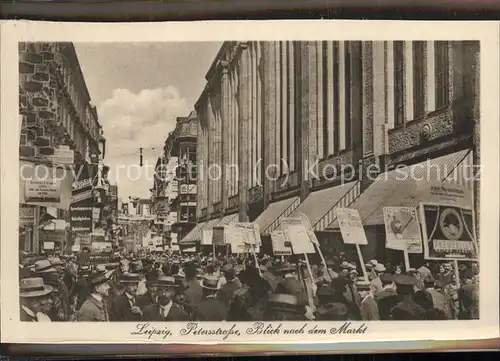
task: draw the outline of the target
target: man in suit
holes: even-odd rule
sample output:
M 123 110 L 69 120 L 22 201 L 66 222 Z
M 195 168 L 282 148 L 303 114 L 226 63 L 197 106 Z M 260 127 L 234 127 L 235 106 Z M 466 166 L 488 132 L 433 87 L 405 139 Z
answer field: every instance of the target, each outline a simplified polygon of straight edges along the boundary
M 391 310 L 391 319 L 403 321 L 412 320 L 424 320 L 425 318 L 426 310 L 415 301 L 414 296 L 414 290 L 416 281 L 414 277 L 403 275 L 399 275 L 393 280 L 396 284 L 398 296 L 399 296 L 400 300 Z
M 304 306 L 308 303 L 308 298 L 305 289 L 303 285 L 298 279 L 296 275 L 296 267 L 293 265 L 288 263 L 284 263 L 280 269 L 282 275 L 282 279 L 276 288 L 275 293 L 289 294 L 294 295 L 297 299 L 298 304 Z
M 146 287 L 147 289 L 145 294 L 139 295 L 137 297 L 137 306 L 144 310 L 148 306 L 154 304 L 157 297 L 157 288 L 156 286 L 159 275 L 157 272 L 148 272 L 146 275 Z
M 20 293 L 19 293 L 21 305 L 20 310 L 20 318 L 21 322 L 51 322 L 51 320 L 47 314 L 52 308 L 52 301 L 51 294 L 53 290 L 52 286 L 44 284 L 43 278 L 26 278 L 21 280 L 20 281 Z
M 379 311 L 378 306 L 374 299 L 371 283 L 362 278 L 356 282 L 356 287 L 360 295 L 361 300 L 360 305 L 360 309 L 361 317 L 363 321 L 371 321 L 380 320 Z
M 395 289 L 395 285 L 393 280 L 393 276 L 387 273 L 383 273 L 380 277 L 383 289 L 379 292 L 374 295 L 376 301 L 378 306 L 379 312 L 380 320 L 390 320 L 390 311 L 399 301 L 397 293 Z
M 142 318 L 142 310 L 137 305 L 137 299 L 136 301 L 138 285 L 142 278 L 139 274 L 128 273 L 123 275 L 120 283 L 124 285 L 125 289 L 124 293 L 115 297 L 112 302 L 110 317 L 110 321 L 122 321 L 131 322 L 140 321 Z
M 197 279 L 197 266 L 193 263 L 187 263 L 184 268 L 185 277 L 185 281 L 184 283 L 186 288 L 184 292 L 186 299 L 186 308 L 189 313 L 193 311 L 196 306 L 202 302 L 204 298 L 203 293 L 203 289 Z
M 182 310 L 181 307 L 174 302 L 177 291 L 179 287 L 179 284 L 174 277 L 168 276 L 160 276 L 150 284 L 156 288 L 156 297 L 153 304 L 151 304 L 144 308 L 143 313 L 143 321 L 170 321 L 174 322 L 189 321 L 189 317 L 187 313 Z
M 226 279 L 226 283 L 221 287 L 218 293 L 218 299 L 225 303 L 228 308 L 231 302 L 234 297 L 235 292 L 242 287 L 241 283 L 236 276 L 234 269 L 231 265 L 226 265 L 223 270 L 225 279 Z
M 196 321 L 224 321 L 227 319 L 228 307 L 221 301 L 217 297 L 219 278 L 214 276 L 205 276 L 201 284 L 203 290 L 204 300 L 194 308 L 193 319 Z
M 110 288 L 107 277 L 105 273 L 99 272 L 90 277 L 89 282 L 89 286 L 91 289 L 91 294 L 83 304 L 76 314 L 76 321 L 83 322 L 105 322 L 109 321 L 108 305 L 106 303 L 106 298 L 108 297 Z
M 449 301 L 446 296 L 435 288 L 436 281 L 430 277 L 426 277 L 423 282 L 425 288 L 425 292 L 429 295 L 432 301 L 432 307 L 439 310 L 443 311 L 447 319 L 452 319 L 452 314 Z

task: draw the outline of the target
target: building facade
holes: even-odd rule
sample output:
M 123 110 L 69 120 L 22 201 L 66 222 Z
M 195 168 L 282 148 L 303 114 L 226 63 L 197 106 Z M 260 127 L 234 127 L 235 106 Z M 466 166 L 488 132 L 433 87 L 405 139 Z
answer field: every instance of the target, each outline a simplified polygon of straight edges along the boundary
M 385 239 L 380 214 L 385 200 L 377 199 L 376 220 L 362 210 L 366 203 L 362 196 L 376 179 L 370 172 L 383 173 L 399 165 L 412 166 L 427 160 L 453 168 L 465 162 L 476 164 L 478 159 L 479 59 L 479 43 L 463 41 L 329 41 L 295 42 L 224 42 L 206 76 L 207 84 L 195 107 L 198 114 L 198 163 L 209 168 L 220 164 L 221 178 L 198 173 L 198 225 L 182 242 L 199 242 L 202 231 L 234 221 L 252 221 L 258 223 L 264 242 L 271 232 L 279 227 L 283 218 L 303 213 L 307 215 L 324 248 L 333 251 L 342 247 L 335 218 L 335 209 L 339 207 L 360 208 L 361 217 L 374 229 L 367 231 L 370 245 L 363 252 L 381 258 L 380 244 Z M 398 200 L 397 192 L 385 188 L 386 196 L 395 194 L 387 206 L 408 204 L 408 200 Z M 480 186 L 476 181 L 474 191 Z
M 170 228 L 170 244 L 177 251 L 177 240 L 186 236 L 196 224 L 197 196 L 197 140 L 198 120 L 196 112 L 192 112 L 186 117 L 178 117 L 176 127 L 169 135 L 165 143 L 164 151 L 166 159 L 172 159 L 177 160 L 174 177 L 166 185 L 169 196 L 169 214 L 167 218 L 168 224 Z
M 24 169 L 41 164 L 49 166 L 62 165 L 67 166 L 97 163 L 104 157 L 104 140 L 96 109 L 93 105 L 72 43 L 57 43 L 37 42 L 35 43 L 19 43 L 19 96 L 20 138 L 19 157 Z M 59 194 L 60 203 L 49 199 L 30 202 L 27 198 L 28 193 L 23 190 L 20 202 L 20 249 L 37 253 L 44 250 L 45 242 L 50 249 L 71 246 L 72 236 L 69 227 L 70 220 L 69 209 L 71 194 L 71 179 L 54 192 Z M 58 228 L 51 233 L 46 233 L 43 224 L 49 221 L 56 224 Z M 21 181 L 22 186 L 31 187 L 30 193 L 36 193 L 36 181 L 28 180 L 29 186 Z

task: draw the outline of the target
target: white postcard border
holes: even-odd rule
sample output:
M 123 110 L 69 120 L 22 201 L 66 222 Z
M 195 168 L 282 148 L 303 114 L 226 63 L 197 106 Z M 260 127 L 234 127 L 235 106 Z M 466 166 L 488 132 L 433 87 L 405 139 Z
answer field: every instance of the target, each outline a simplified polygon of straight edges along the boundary
M 2 342 L 25 343 L 125 343 L 129 342 L 150 343 L 265 343 L 357 341 L 456 340 L 498 337 L 499 309 L 498 286 L 499 224 L 499 103 L 499 27 L 497 22 L 343 21 L 240 21 L 178 23 L 102 24 L 33 22 L 25 21 L 2 21 L 0 30 L 1 66 L 1 139 L 0 143 L 1 191 L 1 338 Z M 167 328 L 176 336 L 163 338 L 162 334 L 154 335 L 133 335 L 139 325 L 132 323 L 24 323 L 19 322 L 17 233 L 18 213 L 18 156 L 19 127 L 18 116 L 18 41 L 127 42 L 154 41 L 292 40 L 320 40 L 328 40 L 481 40 L 481 162 L 481 239 L 480 258 L 481 262 L 480 317 L 479 321 L 405 322 L 397 321 L 364 323 L 367 328 L 364 333 L 350 334 L 328 333 L 324 335 L 301 334 L 297 335 L 249 335 L 245 332 L 253 323 L 236 323 L 241 335 L 236 337 L 208 336 L 180 335 L 180 330 L 186 327 L 185 323 L 152 323 L 148 326 L 160 330 Z M 341 327 L 343 322 L 287 322 L 281 326 L 298 328 L 305 323 L 310 330 L 314 325 L 328 330 Z M 198 323 L 198 327 L 216 329 L 220 327 L 230 329 L 232 322 L 218 323 Z M 360 328 L 364 322 L 352 322 L 352 328 Z

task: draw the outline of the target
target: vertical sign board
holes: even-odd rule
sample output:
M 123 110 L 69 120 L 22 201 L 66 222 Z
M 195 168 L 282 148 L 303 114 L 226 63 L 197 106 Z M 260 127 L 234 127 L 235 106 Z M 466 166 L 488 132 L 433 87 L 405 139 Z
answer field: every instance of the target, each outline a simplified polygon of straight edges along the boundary
M 444 204 L 420 203 L 420 209 L 424 247 L 424 255 L 426 259 L 441 260 L 472 260 L 476 261 L 478 258 L 478 250 L 476 241 L 474 235 L 474 225 L 473 212 L 471 209 Z
M 405 249 L 408 253 L 423 254 L 421 231 L 416 208 L 408 207 L 384 207 L 383 211 L 386 234 L 386 248 L 391 249 L 405 251 Z
M 282 230 L 276 230 L 271 233 L 271 237 L 273 253 L 275 255 L 281 256 L 288 255 L 293 255 L 291 246 L 287 244 L 284 233 Z
M 294 254 L 309 254 L 316 253 L 314 246 L 309 237 L 307 227 L 303 224 L 303 220 L 300 217 L 296 218 L 283 218 L 282 225 L 285 241 L 291 245 L 292 250 Z
M 93 209 L 92 200 L 92 180 L 96 170 L 96 166 L 84 164 L 86 165 L 75 165 L 75 178 L 72 189 L 72 199 L 70 209 L 70 223 L 72 234 L 89 234 L 92 230 Z
M 230 244 L 232 253 L 259 253 L 261 243 L 260 234 L 258 230 L 258 225 L 253 223 L 245 222 L 239 222 L 235 223 L 232 223 L 226 226 L 225 233 L 225 243 Z
M 362 222 L 358 210 L 349 208 L 336 208 L 336 213 L 344 243 L 348 244 L 367 245 L 368 243 Z

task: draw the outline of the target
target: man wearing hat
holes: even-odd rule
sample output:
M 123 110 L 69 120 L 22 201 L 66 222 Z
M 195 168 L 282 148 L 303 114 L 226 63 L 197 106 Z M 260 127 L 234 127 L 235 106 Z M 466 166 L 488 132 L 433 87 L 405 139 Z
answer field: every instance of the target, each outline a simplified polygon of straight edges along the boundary
M 382 291 L 379 292 L 374 295 L 378 306 L 379 312 L 380 320 L 390 320 L 390 312 L 393 307 L 399 302 L 399 298 L 395 289 L 394 276 L 388 273 L 383 273 L 380 277 L 381 282 L 383 287 Z
M 157 297 L 157 282 L 159 275 L 157 272 L 148 272 L 146 275 L 146 293 L 141 295 L 137 295 L 137 306 L 144 310 L 148 306 L 154 304 Z
M 358 309 L 358 313 L 359 315 L 359 311 L 361 300 L 359 293 L 356 287 L 356 282 L 358 281 L 359 275 L 356 269 L 351 269 L 348 274 L 345 291 L 344 295 L 348 302 L 349 302 Z
M 270 296 L 264 312 L 264 321 L 306 321 L 305 313 L 305 309 L 303 305 L 300 305 L 296 297 L 290 294 L 285 294 L 275 293 Z
M 54 289 L 51 293 L 52 301 L 52 308 L 48 313 L 50 318 L 54 321 L 68 321 L 70 314 L 70 307 L 69 292 L 65 284 L 60 278 L 58 271 L 47 258 L 36 262 L 34 272 L 36 277 L 41 277 L 44 281 L 45 284 L 49 285 Z
M 319 306 L 316 308 L 315 315 L 315 320 L 320 321 L 346 321 L 349 319 L 348 312 L 347 301 L 343 295 L 345 287 L 345 279 L 336 277 L 329 286 L 323 285 L 317 290 L 317 297 Z M 335 290 L 340 288 L 340 292 Z M 343 283 L 339 286 L 339 282 Z
M 359 293 L 361 299 L 360 308 L 361 318 L 365 321 L 369 321 L 380 320 L 378 306 L 374 299 L 371 283 L 364 278 L 359 278 L 356 284 L 356 287 Z
M 425 318 L 426 310 L 417 303 L 414 299 L 415 278 L 405 275 L 398 275 L 393 279 L 396 285 L 398 296 L 401 300 L 390 310 L 391 319 L 396 320 L 424 320 Z
M 125 287 L 125 292 L 113 299 L 110 315 L 110 321 L 127 321 L 131 322 L 136 321 L 140 321 L 142 317 L 142 310 L 137 305 L 137 301 L 136 301 L 138 285 L 142 279 L 142 275 L 131 273 L 123 275 L 120 283 Z
M 143 315 L 143 321 L 170 321 L 174 322 L 189 321 L 189 317 L 187 313 L 182 310 L 181 307 L 174 302 L 177 291 L 179 287 L 179 283 L 171 276 L 160 276 L 155 280 L 150 282 L 156 289 L 154 303 L 144 308 Z
M 377 263 L 377 264 L 373 266 L 372 274 L 372 278 L 370 281 L 373 288 L 373 291 L 375 294 L 382 291 L 383 287 L 382 283 L 380 279 L 380 275 L 387 271 L 384 265 L 380 263 Z
M 195 262 L 185 263 L 184 267 L 185 279 L 184 283 L 186 288 L 184 292 L 186 299 L 186 308 L 188 312 L 192 312 L 196 306 L 200 304 L 204 299 L 203 293 L 203 289 L 197 279 L 198 270 Z
M 218 299 L 221 300 L 228 308 L 234 296 L 235 292 L 243 286 L 236 276 L 234 268 L 230 264 L 223 266 L 223 271 L 225 280 L 227 281 L 223 284 L 218 293 Z
M 423 279 L 423 283 L 425 288 L 425 292 L 429 295 L 432 301 L 432 307 L 443 311 L 447 318 L 447 319 L 451 319 L 452 315 L 450 306 L 450 302 L 444 294 L 435 289 L 436 281 L 431 277 L 427 277 Z
M 108 283 L 108 278 L 105 272 L 97 272 L 91 276 L 88 281 L 90 290 L 90 295 L 83 304 L 76 314 L 76 321 L 81 322 L 109 322 L 109 314 L 108 305 L 106 301 L 109 295 L 110 286 Z
M 280 269 L 282 276 L 282 281 L 278 285 L 276 289 L 276 293 L 280 293 L 293 295 L 297 298 L 297 302 L 301 305 L 305 306 L 308 302 L 308 298 L 306 292 L 302 283 L 298 279 L 296 275 L 296 267 L 289 263 L 285 262 Z
M 218 277 L 212 276 L 205 276 L 201 284 L 203 291 L 204 300 L 195 307 L 193 315 L 195 321 L 225 321 L 227 318 L 227 314 L 228 310 L 226 305 L 221 300 L 217 299 L 218 285 L 219 280 Z
M 52 308 L 52 299 L 50 296 L 53 290 L 52 286 L 44 284 L 43 278 L 36 277 L 38 278 L 27 278 L 20 280 L 20 301 L 21 305 L 20 310 L 20 320 L 23 322 L 50 322 L 51 320 L 47 314 Z

